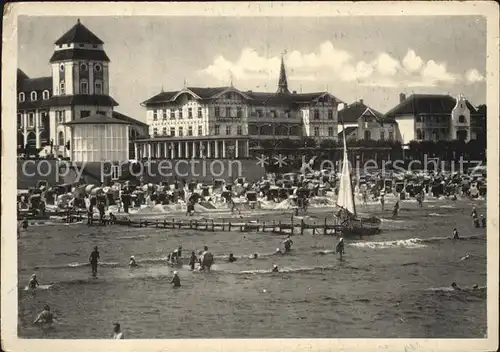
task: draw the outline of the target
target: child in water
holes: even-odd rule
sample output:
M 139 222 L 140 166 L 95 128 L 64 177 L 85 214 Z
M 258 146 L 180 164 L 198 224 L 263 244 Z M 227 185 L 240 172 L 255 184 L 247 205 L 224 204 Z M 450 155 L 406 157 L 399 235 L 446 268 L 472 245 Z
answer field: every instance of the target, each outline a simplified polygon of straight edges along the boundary
M 195 253 L 196 252 L 192 251 L 189 263 L 189 265 L 192 271 L 193 269 L 194 271 L 195 265 L 196 261 L 197 263 L 197 258 Z

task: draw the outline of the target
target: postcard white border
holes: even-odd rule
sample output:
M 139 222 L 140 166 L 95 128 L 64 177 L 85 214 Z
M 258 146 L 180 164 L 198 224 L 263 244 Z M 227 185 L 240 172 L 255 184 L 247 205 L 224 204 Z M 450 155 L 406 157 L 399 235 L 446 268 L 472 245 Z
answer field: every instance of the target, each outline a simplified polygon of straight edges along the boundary
M 1 305 L 2 347 L 10 351 L 100 351 L 161 351 L 181 349 L 185 351 L 294 351 L 328 351 L 332 350 L 351 351 L 391 350 L 440 351 L 492 351 L 498 349 L 499 232 L 499 177 L 499 120 L 491 117 L 499 115 L 499 7 L 497 3 L 480 1 L 461 2 L 457 1 L 433 2 L 395 2 L 376 1 L 355 3 L 343 2 L 306 2 L 284 3 L 279 2 L 197 3 L 161 3 L 157 2 L 115 3 L 91 3 L 77 2 L 42 3 L 38 2 L 6 3 L 4 11 L 2 65 L 2 166 Z M 479 15 L 487 18 L 487 75 L 488 137 L 487 257 L 488 337 L 484 339 L 265 339 L 255 340 L 232 339 L 120 340 L 57 340 L 17 339 L 17 258 L 16 207 L 8 205 L 15 204 L 17 184 L 16 170 L 11 167 L 16 163 L 16 102 L 17 36 L 17 21 L 19 15 L 46 16 L 247 16 L 306 17 L 349 16 L 408 16 Z

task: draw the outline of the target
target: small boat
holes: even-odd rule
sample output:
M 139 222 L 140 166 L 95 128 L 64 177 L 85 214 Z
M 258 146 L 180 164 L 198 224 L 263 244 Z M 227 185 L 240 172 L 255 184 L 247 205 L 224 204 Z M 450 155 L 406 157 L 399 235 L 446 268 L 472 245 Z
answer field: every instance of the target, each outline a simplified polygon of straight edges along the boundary
M 344 151 L 342 169 L 339 182 L 339 189 L 337 202 L 337 206 L 340 207 L 339 213 L 337 216 L 340 220 L 340 231 L 344 237 L 355 236 L 364 236 L 377 234 L 380 230 L 381 220 L 376 217 L 366 217 L 362 218 L 357 215 L 355 203 L 355 199 L 353 190 L 348 158 L 345 136 L 344 137 L 343 145 Z

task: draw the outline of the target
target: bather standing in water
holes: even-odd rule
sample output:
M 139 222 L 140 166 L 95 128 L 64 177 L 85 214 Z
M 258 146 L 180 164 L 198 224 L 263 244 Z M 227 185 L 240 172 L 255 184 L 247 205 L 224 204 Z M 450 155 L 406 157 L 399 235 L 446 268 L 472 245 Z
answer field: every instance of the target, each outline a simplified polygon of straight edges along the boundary
M 189 267 L 190 265 L 191 270 L 194 270 L 195 266 L 195 264 L 197 261 L 198 260 L 194 251 L 192 251 L 189 262 Z
M 39 286 L 39 282 L 38 282 L 36 274 L 33 274 L 28 284 L 28 288 L 31 289 L 35 289 Z
M 171 281 L 171 284 L 174 286 L 172 287 L 178 288 L 176 287 L 181 287 L 180 279 L 178 275 L 178 272 L 176 271 L 174 271 L 174 275 Z
M 95 245 L 94 249 L 93 253 L 92 251 L 89 257 L 89 261 L 91 265 L 92 269 L 92 274 L 93 276 L 97 276 L 97 271 L 98 261 L 100 258 L 97 245 L 96 247 Z
M 336 253 L 338 253 L 340 254 L 340 258 L 342 259 L 344 252 L 345 254 L 344 247 L 344 243 L 343 238 L 340 238 L 340 239 L 337 245 L 336 246 Z
M 233 253 L 230 253 L 228 258 L 228 262 L 229 262 L 231 263 L 236 261 L 238 259 L 236 258 L 235 258 Z
M 273 266 L 272 272 L 274 273 L 275 272 L 279 272 L 279 269 L 277 265 L 276 264 L 274 265 Z
M 460 239 L 458 232 L 456 228 L 454 228 L 453 231 L 453 239 Z
M 138 267 L 138 264 L 137 264 L 134 256 L 132 255 L 130 258 L 129 266 L 132 267 Z

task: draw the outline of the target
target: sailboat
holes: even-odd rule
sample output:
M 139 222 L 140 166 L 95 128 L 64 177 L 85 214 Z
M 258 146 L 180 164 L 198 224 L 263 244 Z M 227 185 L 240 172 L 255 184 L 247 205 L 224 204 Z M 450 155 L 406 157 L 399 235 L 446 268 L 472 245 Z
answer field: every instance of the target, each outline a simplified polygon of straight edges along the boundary
M 344 127 L 343 140 L 343 160 L 337 202 L 337 206 L 341 208 L 338 215 L 341 219 L 340 223 L 342 235 L 345 236 L 355 235 L 356 236 L 373 235 L 379 232 L 381 221 L 378 217 L 359 218 L 356 211 L 356 206 L 349 165 L 345 134 L 345 129 Z

